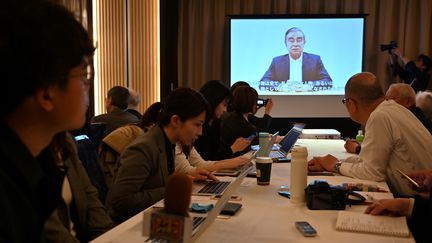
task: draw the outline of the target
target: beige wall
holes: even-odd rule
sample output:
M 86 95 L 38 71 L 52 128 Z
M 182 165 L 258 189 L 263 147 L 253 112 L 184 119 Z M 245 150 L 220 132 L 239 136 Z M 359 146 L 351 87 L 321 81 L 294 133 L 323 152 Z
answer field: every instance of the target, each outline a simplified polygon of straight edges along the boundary
M 104 102 L 107 91 L 114 86 L 119 85 L 135 89 L 141 96 L 141 103 L 138 109 L 142 112 L 151 104 L 159 99 L 159 88 L 160 84 L 159 71 L 159 52 L 159 0 L 93 0 L 93 15 L 94 37 L 95 43 L 97 47 L 94 60 L 95 72 L 95 79 L 94 83 L 95 91 L 95 116 L 105 112 L 105 104 Z

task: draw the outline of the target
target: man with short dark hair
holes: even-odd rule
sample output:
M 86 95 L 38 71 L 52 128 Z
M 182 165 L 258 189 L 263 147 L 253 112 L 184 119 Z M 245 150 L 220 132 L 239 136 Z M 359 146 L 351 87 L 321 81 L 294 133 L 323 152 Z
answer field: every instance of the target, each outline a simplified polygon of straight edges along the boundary
M 101 122 L 106 124 L 106 134 L 110 133 L 114 130 L 122 126 L 133 123 L 139 122 L 139 119 L 137 117 L 126 111 L 130 100 L 130 96 L 129 91 L 127 88 L 120 86 L 115 86 L 110 89 L 107 96 L 106 101 L 106 107 L 107 113 L 96 116 L 91 119 L 91 123 L 97 123 Z
M 87 77 L 88 60 L 93 54 L 94 48 L 88 35 L 80 23 L 75 20 L 74 15 L 64 8 L 47 1 L 0 1 L 0 77 L 2 85 L 2 93 L 0 100 L 0 208 L 1 215 L 0 226 L 0 242 L 45 242 L 45 237 L 42 231 L 45 222 L 62 200 L 61 195 L 65 172 L 61 171 L 57 165 L 58 160 L 51 143 L 54 136 L 59 133 L 80 128 L 84 123 L 88 100 L 89 81 Z
M 294 27 L 287 30 L 285 34 L 285 38 L 284 42 L 289 53 L 284 55 L 273 58 L 271 65 L 261 79 L 261 81 L 278 81 L 285 82 L 289 85 L 290 80 L 309 84 L 313 89 L 315 91 L 329 89 L 332 87 L 332 80 L 326 70 L 321 60 L 320 56 L 304 52 L 303 49 L 306 42 L 306 37 L 302 30 L 296 27 Z M 281 84 L 282 87 L 285 84 Z
M 409 196 L 417 194 L 397 173 L 397 169 L 408 172 L 423 169 L 431 169 L 432 165 L 429 161 L 432 156 L 432 136 L 416 117 L 407 109 L 392 100 L 386 100 L 378 80 L 372 73 L 364 72 L 352 76 L 348 81 L 345 87 L 345 97 L 342 101 L 345 105 L 352 120 L 364 126 L 366 131 L 360 154 L 346 159 L 343 163 L 333 156 L 315 157 L 309 161 L 309 169 L 334 171 L 343 175 L 363 179 L 377 181 L 387 181 L 393 193 L 397 195 Z

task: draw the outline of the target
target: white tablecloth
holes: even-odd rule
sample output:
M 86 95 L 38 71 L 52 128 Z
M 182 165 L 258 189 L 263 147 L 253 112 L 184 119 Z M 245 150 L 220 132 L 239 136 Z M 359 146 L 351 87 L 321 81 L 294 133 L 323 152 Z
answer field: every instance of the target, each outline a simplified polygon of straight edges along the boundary
M 338 211 L 322 210 L 309 210 L 304 203 L 296 204 L 291 203 L 289 199 L 278 195 L 277 192 L 282 185 L 290 185 L 290 163 L 284 164 L 273 164 L 271 182 L 269 186 L 257 186 L 255 178 L 246 178 L 235 194 L 242 196 L 243 208 L 234 216 L 227 219 L 218 219 L 198 238 L 197 242 L 207 243 L 216 242 L 237 242 L 241 243 L 252 242 L 346 242 L 414 242 L 414 238 L 403 238 L 361 233 L 356 233 L 336 231 L 335 226 Z M 95 240 L 94 242 L 143 242 L 145 238 L 141 234 L 141 228 L 142 214 L 139 214 L 120 225 L 116 228 Z M 345 158 L 350 155 L 344 152 L 342 140 L 313 140 L 301 139 L 297 144 L 308 147 L 309 157 L 330 153 L 339 158 Z M 378 186 L 382 188 L 388 188 L 384 182 L 374 182 L 361 180 L 340 176 L 310 176 L 307 181 L 311 182 L 316 179 L 326 179 L 330 184 L 353 183 L 361 183 Z M 318 232 L 317 237 L 307 238 L 303 237 L 294 226 L 294 221 L 308 221 Z M 346 210 L 363 212 L 366 206 L 347 206 Z

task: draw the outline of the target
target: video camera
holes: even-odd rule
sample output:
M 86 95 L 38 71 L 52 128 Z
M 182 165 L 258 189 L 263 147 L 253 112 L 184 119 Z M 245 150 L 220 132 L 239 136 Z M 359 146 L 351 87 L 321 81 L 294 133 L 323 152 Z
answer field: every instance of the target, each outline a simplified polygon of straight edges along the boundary
M 380 45 L 380 49 L 382 52 L 387 51 L 388 51 L 390 54 L 392 50 L 398 47 L 397 42 L 393 41 L 392 41 L 388 44 L 382 44 Z
M 269 100 L 270 99 L 264 99 L 258 98 L 257 101 L 257 105 L 259 108 L 264 107 L 266 106 Z

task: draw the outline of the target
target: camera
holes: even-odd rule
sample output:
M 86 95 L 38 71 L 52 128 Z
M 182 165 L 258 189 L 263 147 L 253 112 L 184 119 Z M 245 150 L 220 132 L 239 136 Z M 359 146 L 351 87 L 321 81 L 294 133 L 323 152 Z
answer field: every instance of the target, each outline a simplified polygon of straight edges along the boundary
M 388 51 L 390 54 L 392 50 L 398 47 L 397 43 L 394 41 L 392 41 L 388 44 L 382 44 L 380 45 L 380 49 L 382 52 L 387 51 Z
M 260 107 L 265 107 L 267 104 L 269 100 L 270 99 L 264 99 L 258 98 L 257 101 L 257 106 Z
M 325 181 L 319 181 L 317 180 L 310 184 L 305 190 L 306 197 L 307 207 L 312 210 L 344 210 L 348 199 L 348 195 L 347 191 L 343 188 L 339 187 L 331 186 Z
M 324 180 L 315 180 L 314 182 L 308 185 L 305 189 L 306 203 L 308 208 L 312 210 L 344 210 L 347 204 L 350 205 L 358 204 L 364 202 L 366 199 L 361 195 L 355 192 L 349 190 L 341 186 L 331 186 Z

